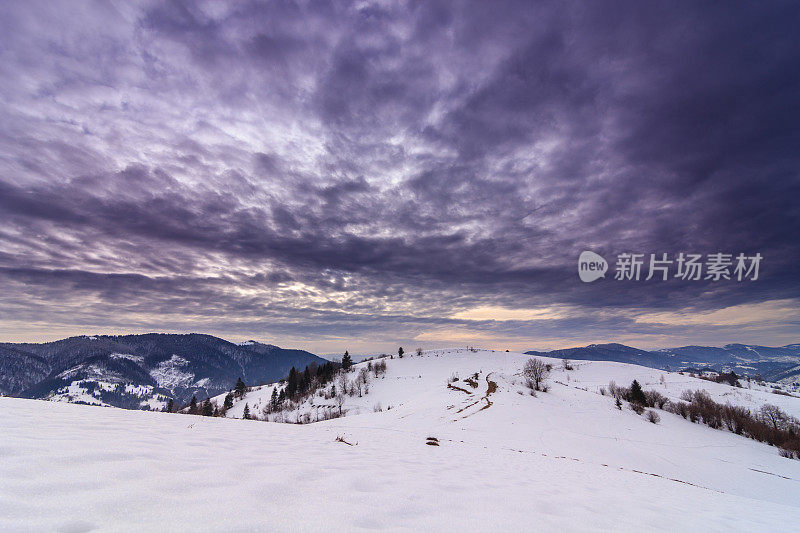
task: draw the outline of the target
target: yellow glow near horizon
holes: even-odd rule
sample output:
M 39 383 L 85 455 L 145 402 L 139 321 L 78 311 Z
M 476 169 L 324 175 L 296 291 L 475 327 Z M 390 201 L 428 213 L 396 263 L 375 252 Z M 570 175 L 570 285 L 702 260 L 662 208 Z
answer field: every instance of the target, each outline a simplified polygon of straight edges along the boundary
M 514 309 L 492 306 L 484 306 L 458 312 L 450 317 L 454 319 L 481 321 L 487 320 L 504 321 L 547 320 L 561 318 L 564 316 L 563 312 L 558 311 L 551 307 L 545 308 Z
M 651 323 L 671 325 L 707 325 L 730 326 L 754 324 L 770 321 L 783 321 L 797 317 L 800 313 L 800 302 L 792 299 L 783 299 L 751 304 L 743 304 L 706 312 L 664 312 L 648 313 L 640 315 L 634 320 L 638 323 Z

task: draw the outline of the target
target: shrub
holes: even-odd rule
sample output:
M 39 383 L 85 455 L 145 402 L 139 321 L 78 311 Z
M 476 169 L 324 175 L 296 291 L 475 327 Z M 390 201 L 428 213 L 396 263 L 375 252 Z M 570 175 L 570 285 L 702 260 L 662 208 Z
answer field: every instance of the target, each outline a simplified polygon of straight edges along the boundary
M 714 380 L 718 383 L 726 383 L 732 386 L 736 386 L 740 387 L 739 379 L 737 375 L 732 371 L 729 373 L 722 373 L 718 374 Z
M 621 387 L 617 386 L 613 379 L 608 386 L 609 394 L 613 397 L 619 399 L 626 397 L 628 394 L 628 389 Z
M 676 402 L 668 402 L 666 405 L 666 411 L 682 416 L 682 418 L 687 419 L 689 408 L 688 410 L 689 403 L 682 401 Z
M 792 458 L 800 460 L 800 438 L 796 437 L 792 439 L 782 444 L 781 444 L 779 452 L 783 457 Z
M 646 417 L 648 421 L 654 424 L 656 424 L 660 422 L 660 418 L 659 414 L 655 411 L 651 410 L 648 410 Z
M 644 392 L 647 407 L 655 407 L 659 409 L 663 409 L 665 405 L 668 401 L 668 398 L 659 392 L 654 390 L 649 390 Z
M 738 406 L 734 406 L 730 404 L 726 404 L 723 408 L 722 413 L 722 418 L 725 425 L 728 430 L 737 434 L 741 434 L 746 426 L 749 418 L 750 418 L 750 411 L 744 407 Z
M 642 404 L 631 402 L 629 405 L 630 409 L 634 411 L 636 414 L 641 415 L 645 410 L 644 406 Z

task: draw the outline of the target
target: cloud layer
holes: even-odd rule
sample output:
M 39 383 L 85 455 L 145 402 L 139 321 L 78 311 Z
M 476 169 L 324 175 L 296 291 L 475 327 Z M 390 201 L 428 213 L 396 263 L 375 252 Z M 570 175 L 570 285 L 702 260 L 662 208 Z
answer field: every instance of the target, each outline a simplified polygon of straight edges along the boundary
M 468 342 L 500 348 L 558 346 L 625 337 L 643 345 L 738 341 L 780 344 L 799 341 L 800 313 L 759 315 L 758 309 L 790 309 L 800 301 L 800 155 L 800 50 L 795 37 L 800 7 L 778 2 L 747 6 L 622 2 L 604 6 L 579 3 L 369 3 L 36 3 L 10 5 L 0 25 L 0 335 L 12 341 L 103 331 L 204 331 L 232 338 L 254 337 L 328 352 L 349 347 L 372 351 L 402 343 Z M 575 271 L 578 254 L 588 248 L 610 258 L 621 252 L 761 253 L 765 259 L 757 282 L 580 282 Z M 709 313 L 754 308 L 750 325 L 652 319 L 690 312 Z

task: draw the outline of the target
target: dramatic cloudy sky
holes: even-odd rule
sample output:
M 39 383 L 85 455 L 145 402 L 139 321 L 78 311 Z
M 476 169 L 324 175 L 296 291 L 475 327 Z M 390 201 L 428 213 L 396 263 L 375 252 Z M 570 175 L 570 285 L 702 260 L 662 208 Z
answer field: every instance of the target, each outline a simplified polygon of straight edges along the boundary
M 777 345 L 800 341 L 800 8 L 793 2 L 528 2 L 188 3 L 51 2 L 6 2 L 0 15 L 0 340 L 47 340 L 75 334 L 158 331 L 213 333 L 232 340 L 256 339 L 323 352 L 393 350 L 397 346 L 476 345 L 497 348 L 549 348 L 615 340 L 644 347 L 737 341 Z M 761 253 L 764 257 L 758 281 L 614 281 L 613 276 L 588 284 L 577 277 L 577 256 L 588 248 L 614 261 L 618 253 Z

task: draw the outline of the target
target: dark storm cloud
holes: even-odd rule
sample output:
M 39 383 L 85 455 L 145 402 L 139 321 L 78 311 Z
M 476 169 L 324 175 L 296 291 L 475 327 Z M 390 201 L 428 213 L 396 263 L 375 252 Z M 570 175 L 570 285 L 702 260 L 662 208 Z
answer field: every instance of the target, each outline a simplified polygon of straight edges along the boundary
M 6 331 L 21 319 L 77 327 L 171 328 L 317 339 L 354 335 L 379 341 L 414 338 L 439 328 L 465 328 L 502 338 L 574 338 L 575 330 L 599 338 L 680 334 L 680 327 L 634 320 L 637 313 L 691 309 L 701 311 L 799 298 L 800 179 L 798 175 L 800 51 L 793 36 L 800 10 L 787 2 L 752 5 L 641 3 L 385 3 L 377 4 L 168 2 L 117 6 L 103 4 L 15 5 L 2 22 L 0 73 L 0 281 L 4 289 Z M 671 282 L 580 284 L 574 270 L 581 250 L 593 249 L 612 259 L 619 252 L 760 252 L 765 258 L 761 280 L 751 283 Z M 450 318 L 457 312 L 480 307 L 553 308 L 563 311 L 551 319 L 501 322 Z M 768 334 L 783 338 L 798 334 L 797 323 L 787 319 Z M 729 330 L 706 335 L 726 342 Z

